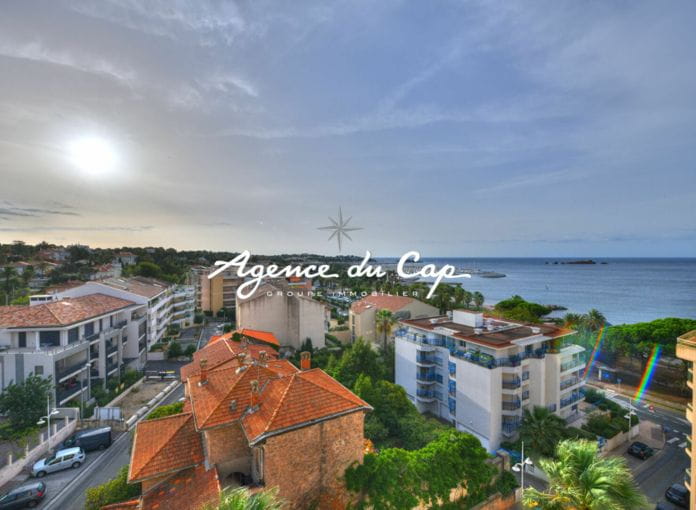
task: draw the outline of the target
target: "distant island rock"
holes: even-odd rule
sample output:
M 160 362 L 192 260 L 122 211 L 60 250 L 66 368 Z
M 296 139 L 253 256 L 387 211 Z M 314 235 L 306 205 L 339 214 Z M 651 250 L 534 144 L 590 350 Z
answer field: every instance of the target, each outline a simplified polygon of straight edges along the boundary
M 553 261 L 552 264 L 557 265 L 561 264 L 562 265 L 593 265 L 598 263 L 597 261 L 590 259 L 581 259 L 583 260 L 563 261 Z M 550 262 L 546 260 L 545 264 L 549 264 Z M 607 262 L 601 262 L 601 264 L 607 264 Z

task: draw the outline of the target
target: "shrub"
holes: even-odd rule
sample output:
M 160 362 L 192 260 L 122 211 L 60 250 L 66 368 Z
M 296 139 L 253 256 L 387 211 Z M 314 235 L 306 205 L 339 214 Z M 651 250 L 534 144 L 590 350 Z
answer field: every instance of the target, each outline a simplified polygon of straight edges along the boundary
M 160 406 L 156 408 L 148 415 L 146 419 L 149 420 L 173 415 L 181 413 L 183 410 L 184 402 L 177 402 L 172 404 Z
M 194 317 L 194 324 L 202 324 L 204 320 L 204 315 L 200 313 L 196 313 Z
M 121 468 L 115 478 L 99 486 L 88 488 L 86 492 L 85 510 L 100 510 L 103 506 L 128 500 L 136 497 L 140 495 L 141 491 L 140 483 L 132 484 L 127 484 L 128 465 Z
M 196 346 L 192 344 L 191 344 L 187 346 L 184 352 L 184 355 L 191 357 L 196 351 Z

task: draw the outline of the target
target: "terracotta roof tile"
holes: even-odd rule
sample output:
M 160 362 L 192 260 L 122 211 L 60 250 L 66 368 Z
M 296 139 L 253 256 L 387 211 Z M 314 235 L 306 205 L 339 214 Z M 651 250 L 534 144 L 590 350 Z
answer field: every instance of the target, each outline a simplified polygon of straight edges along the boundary
M 351 306 L 351 312 L 355 314 L 360 314 L 370 308 L 375 308 L 379 310 L 386 309 L 395 312 L 401 309 L 414 301 L 413 298 L 404 296 L 384 295 L 369 295 L 355 302 Z
M 200 433 L 195 430 L 193 417 L 191 413 L 181 414 L 140 422 L 137 426 L 134 439 L 128 478 L 129 482 L 139 481 L 163 474 L 180 470 L 201 463 L 204 459 Z
M 206 359 L 208 370 L 212 370 L 222 366 L 239 366 L 236 359 L 239 353 L 244 353 L 253 359 L 259 359 L 261 351 L 266 352 L 268 359 L 277 359 L 277 353 L 273 349 L 265 345 L 245 344 L 231 340 L 231 332 L 229 338 L 224 338 L 212 344 L 210 342 L 202 349 L 194 353 L 192 362 L 182 367 L 180 371 L 181 380 L 184 381 L 189 377 L 200 373 L 200 362 Z
M 240 334 L 249 338 L 273 345 L 280 348 L 280 343 L 272 332 L 263 331 L 259 330 L 245 329 L 241 329 L 239 332 Z
M 134 302 L 98 293 L 75 298 L 68 298 L 31 306 L 5 307 L 0 308 L 0 327 L 13 328 L 23 328 L 65 326 L 126 308 L 135 304 Z
M 215 503 L 219 497 L 220 491 L 220 485 L 216 469 L 212 468 L 207 471 L 203 465 L 184 470 L 152 488 L 142 496 L 142 510 L 163 510 L 185 508 L 189 510 L 198 510 L 209 504 Z
M 241 419 L 248 440 L 252 443 L 271 433 L 281 431 L 290 427 L 296 427 L 338 414 L 360 410 L 371 410 L 369 405 L 320 369 L 314 369 L 306 371 L 298 372 L 290 376 L 270 381 L 260 396 L 259 410 L 246 415 Z
M 140 499 L 134 499 L 126 501 L 117 503 L 110 504 L 102 507 L 101 506 L 101 510 L 134 510 L 140 508 Z

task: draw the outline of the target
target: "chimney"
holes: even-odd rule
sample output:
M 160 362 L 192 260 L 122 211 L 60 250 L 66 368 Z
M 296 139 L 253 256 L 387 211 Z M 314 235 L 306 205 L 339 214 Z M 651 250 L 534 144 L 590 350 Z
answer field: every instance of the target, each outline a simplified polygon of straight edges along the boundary
M 267 353 L 265 350 L 261 350 L 260 352 L 259 350 L 259 361 L 261 365 L 265 365 L 268 359 Z
M 300 367 L 302 371 L 310 370 L 311 366 L 311 353 L 307 351 L 305 351 L 301 353 Z
M 207 384 L 208 380 L 207 375 L 208 377 L 207 364 L 207 360 L 204 359 L 200 361 L 200 377 L 199 386 L 203 386 L 203 385 Z
M 250 405 L 252 412 L 254 408 L 257 404 L 257 398 L 259 391 L 259 384 L 258 380 L 254 380 L 250 381 L 251 390 Z

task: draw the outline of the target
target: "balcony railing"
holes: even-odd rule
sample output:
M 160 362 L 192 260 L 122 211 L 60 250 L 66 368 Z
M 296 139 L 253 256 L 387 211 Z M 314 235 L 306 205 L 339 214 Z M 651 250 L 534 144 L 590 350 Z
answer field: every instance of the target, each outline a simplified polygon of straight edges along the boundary
M 530 396 L 530 392 L 527 390 L 526 390 L 522 392 L 522 400 L 528 400 Z
M 581 359 L 576 359 L 578 360 L 574 360 L 566 362 L 561 364 L 561 372 L 563 372 L 577 368 L 584 367 L 585 363 L 585 361 Z
M 118 351 L 118 344 L 114 342 L 115 343 L 107 343 L 106 348 L 106 350 L 107 356 L 114 353 Z
M 504 422 L 502 423 L 502 427 L 503 433 L 507 435 L 511 435 L 515 433 L 520 427 L 520 423 L 519 421 L 515 421 L 513 422 Z
M 58 381 L 64 377 L 74 373 L 85 368 L 87 360 L 83 360 L 72 364 L 68 366 L 59 367 L 61 366 L 56 366 L 56 378 Z
M 521 385 L 521 380 L 518 378 L 515 378 L 511 379 L 503 379 L 502 382 L 502 387 L 505 389 L 516 389 L 520 387 Z
M 555 403 L 547 405 L 547 409 L 551 412 L 556 412 L 557 408 L 557 407 Z
M 114 323 L 114 328 L 119 329 L 127 325 L 128 321 L 127 320 L 123 320 L 121 321 L 120 321 L 115 324 Z
M 116 362 L 107 362 L 106 367 L 106 369 L 107 375 L 114 370 L 118 368 L 118 363 Z
M 424 390 L 418 389 L 417 392 L 417 397 L 421 399 L 435 399 L 435 396 L 433 391 L 428 390 Z
M 560 389 L 563 390 L 568 388 L 579 383 L 581 381 L 577 378 L 573 378 L 573 379 L 566 380 L 561 382 L 560 385 Z
M 505 410 L 516 410 L 520 408 L 521 406 L 521 401 L 517 400 L 513 401 L 503 401 L 502 404 L 502 409 Z
M 530 375 L 529 371 L 525 371 L 523 372 L 522 373 L 522 381 L 525 381 L 529 379 Z
M 580 394 L 575 394 L 568 398 L 566 398 L 561 400 L 560 404 L 561 408 L 566 407 L 582 399 L 584 395 Z
M 88 385 L 84 384 L 80 387 L 80 383 L 75 385 L 68 388 L 60 387 L 56 387 L 56 399 L 59 405 L 63 403 L 67 399 L 71 398 L 75 396 L 79 396 L 80 392 L 85 390 Z
M 426 383 L 437 382 L 439 377 L 435 374 L 420 374 L 420 373 L 416 375 L 417 382 L 421 382 Z M 440 377 L 440 381 L 441 383 L 441 379 Z

